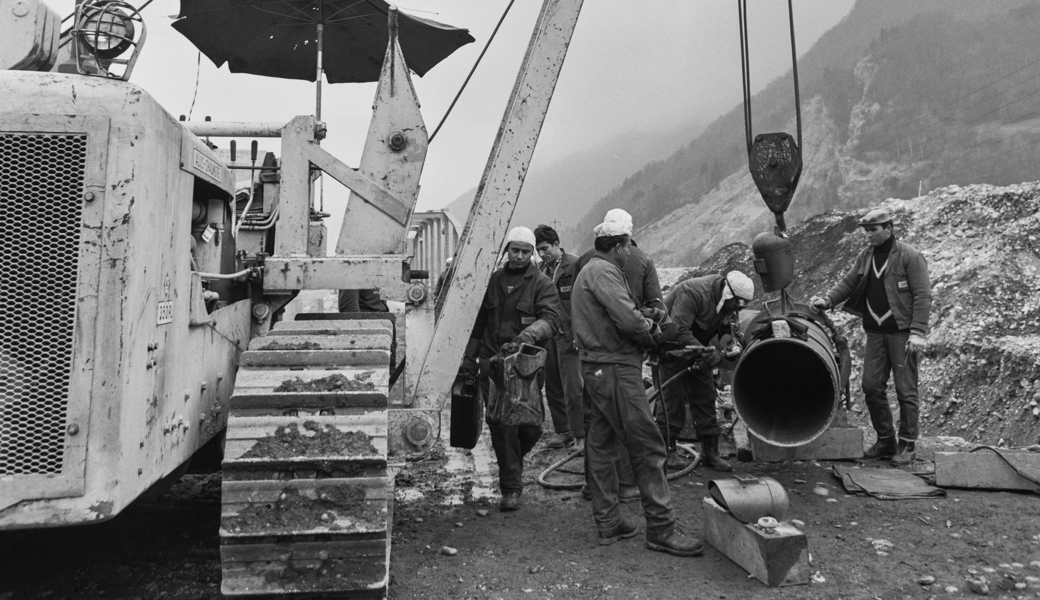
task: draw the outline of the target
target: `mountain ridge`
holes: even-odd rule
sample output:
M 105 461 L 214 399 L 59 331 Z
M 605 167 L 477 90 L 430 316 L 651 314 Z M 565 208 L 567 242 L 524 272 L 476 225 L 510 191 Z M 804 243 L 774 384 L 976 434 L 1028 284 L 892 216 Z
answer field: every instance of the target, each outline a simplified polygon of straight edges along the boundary
M 974 88 L 973 78 L 995 79 L 997 74 L 1015 70 L 1010 61 L 1022 61 L 1040 28 L 1036 1 L 1009 0 L 981 3 L 958 0 L 903 3 L 892 0 L 859 1 L 846 18 L 819 39 L 800 61 L 804 153 L 802 178 L 787 218 L 789 225 L 829 209 L 860 209 L 894 195 L 907 195 L 927 186 L 974 182 L 963 173 L 945 173 L 941 163 L 921 155 L 921 147 L 942 145 L 928 135 L 961 136 L 964 149 L 946 148 L 943 160 L 959 160 L 1020 134 L 1028 128 L 1018 125 L 1019 134 L 1008 129 L 1001 140 L 990 140 L 1000 132 L 942 112 L 943 103 Z M 706 127 L 703 134 L 664 160 L 649 163 L 600 200 L 576 227 L 582 247 L 591 246 L 591 229 L 609 208 L 622 207 L 633 214 L 637 227 L 635 236 L 661 267 L 695 264 L 723 245 L 736 241 L 749 242 L 757 233 L 772 229 L 772 220 L 747 171 L 742 108 L 738 106 Z M 795 130 L 789 75 L 777 79 L 753 98 L 754 132 Z M 990 162 L 1002 172 L 988 183 L 1008 183 L 1029 178 L 1021 168 Z M 1000 91 L 1006 95 L 1040 66 L 1005 80 Z M 868 142 L 885 138 L 909 141 L 909 147 L 871 148 Z M 997 114 L 1001 123 L 1011 129 L 1028 115 Z M 898 128 L 906 122 L 925 131 L 915 141 Z M 978 166 L 972 175 L 984 183 L 989 175 Z

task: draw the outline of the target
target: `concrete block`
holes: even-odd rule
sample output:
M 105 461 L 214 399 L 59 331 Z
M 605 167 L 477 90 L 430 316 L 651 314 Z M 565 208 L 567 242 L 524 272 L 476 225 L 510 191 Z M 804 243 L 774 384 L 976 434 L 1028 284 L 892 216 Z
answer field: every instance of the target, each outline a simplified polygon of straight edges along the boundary
M 983 449 L 973 452 L 935 452 L 935 461 L 936 486 L 943 487 L 1008 490 L 1017 490 L 1040 491 L 1040 486 L 1023 477 L 1020 472 L 1036 480 L 1040 480 L 1040 453 L 1000 449 L 1005 458 L 990 450 Z
M 771 587 L 807 584 L 810 576 L 807 538 L 805 534 L 787 522 L 781 522 L 770 534 L 752 525 L 743 523 L 709 497 L 703 499 L 704 528 L 706 541 L 735 563 L 747 571 L 758 580 Z
M 782 447 L 771 444 L 749 432 L 748 436 L 754 460 L 760 462 L 777 462 L 797 460 L 847 460 L 863 458 L 863 431 L 855 427 L 831 427 L 818 438 L 808 444 L 792 447 Z

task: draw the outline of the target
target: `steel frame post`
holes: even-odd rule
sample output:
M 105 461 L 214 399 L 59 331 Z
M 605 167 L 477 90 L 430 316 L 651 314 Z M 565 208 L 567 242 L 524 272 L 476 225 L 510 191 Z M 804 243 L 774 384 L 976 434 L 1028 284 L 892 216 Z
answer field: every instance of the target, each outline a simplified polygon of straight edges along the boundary
M 446 282 L 447 288 L 438 301 L 437 325 L 428 347 L 422 349 L 421 364 L 418 353 L 413 353 L 408 365 L 409 375 L 415 383 L 415 406 L 421 408 L 441 408 L 448 397 L 478 310 L 503 242 L 553 94 L 584 0 L 545 0 L 515 84 L 453 261 L 454 275 Z

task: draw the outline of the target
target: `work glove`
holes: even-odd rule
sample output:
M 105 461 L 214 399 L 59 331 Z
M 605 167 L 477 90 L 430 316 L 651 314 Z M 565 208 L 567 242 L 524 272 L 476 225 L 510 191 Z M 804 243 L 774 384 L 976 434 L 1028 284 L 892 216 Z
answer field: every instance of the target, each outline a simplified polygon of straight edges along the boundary
M 515 342 L 507 342 L 501 346 L 500 354 L 503 356 L 509 356 L 518 352 L 520 348 L 520 344 Z
M 813 296 L 810 300 L 810 306 L 817 311 L 821 311 L 832 308 L 833 305 L 829 297 L 823 296 L 825 297 Z
M 719 365 L 723 361 L 724 357 L 722 353 L 716 348 L 712 347 L 710 352 L 701 362 L 707 367 L 713 368 Z
M 663 339 L 663 335 L 662 330 L 659 324 L 647 318 L 647 322 L 649 326 L 649 335 L 653 340 L 655 347 L 659 345 Z
M 906 345 L 906 351 L 911 354 L 923 351 L 927 347 L 928 343 L 927 339 L 924 335 L 917 333 L 911 333 Z
M 650 320 L 655 323 L 659 323 L 668 315 L 664 310 L 650 306 L 645 306 L 639 309 L 640 314 L 645 318 Z
M 525 344 L 537 344 L 540 340 L 547 339 L 552 336 L 552 328 L 546 321 L 539 319 L 521 331 L 511 342 L 516 345 Z

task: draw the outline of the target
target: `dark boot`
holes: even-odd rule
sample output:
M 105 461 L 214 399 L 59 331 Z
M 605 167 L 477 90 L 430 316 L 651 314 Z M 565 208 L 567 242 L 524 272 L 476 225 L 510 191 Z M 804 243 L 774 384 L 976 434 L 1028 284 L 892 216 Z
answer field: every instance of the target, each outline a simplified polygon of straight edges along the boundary
M 705 437 L 701 440 L 702 456 L 702 462 L 707 465 L 718 471 L 725 472 L 733 472 L 733 467 L 729 462 L 722 458 L 719 453 L 718 446 L 719 436 L 712 436 L 710 437 Z
M 648 532 L 646 539 L 646 545 L 649 549 L 662 552 L 666 552 L 678 556 L 698 556 L 702 554 L 704 549 L 704 544 L 700 539 L 692 537 L 687 537 L 673 529 L 664 533 L 652 534 Z
M 916 458 L 916 447 L 915 442 L 908 442 L 900 441 L 898 447 L 898 451 L 892 458 L 890 462 L 894 466 L 904 466 L 913 462 Z
M 618 523 L 612 529 L 604 531 L 597 531 L 599 545 L 610 545 L 622 539 L 626 539 L 634 536 L 638 531 L 639 522 L 634 518 L 622 515 Z
M 668 451 L 666 462 L 666 467 L 670 470 L 675 470 L 675 471 L 683 469 L 690 465 L 690 461 L 682 457 L 680 457 L 674 448 Z
M 510 492 L 502 495 L 499 506 L 499 510 L 503 512 L 510 512 L 520 510 L 520 500 L 521 492 Z
M 864 452 L 864 458 L 870 459 L 889 458 L 896 454 L 897 450 L 897 445 L 894 436 L 887 438 L 878 438 L 874 444 Z

